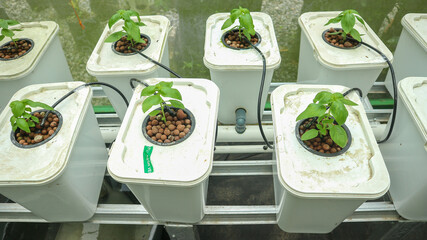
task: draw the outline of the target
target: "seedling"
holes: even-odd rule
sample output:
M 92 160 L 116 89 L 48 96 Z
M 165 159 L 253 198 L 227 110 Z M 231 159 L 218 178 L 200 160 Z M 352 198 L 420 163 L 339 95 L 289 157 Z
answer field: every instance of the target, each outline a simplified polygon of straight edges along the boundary
M 155 116 L 162 112 L 162 119 L 166 124 L 166 119 L 164 110 L 166 106 L 171 106 L 177 108 L 184 109 L 184 105 L 179 101 L 183 99 L 182 98 L 181 93 L 176 89 L 172 87 L 174 82 L 165 82 L 163 81 L 153 86 L 149 86 L 143 89 L 140 96 L 149 96 L 142 102 L 142 109 L 144 113 L 148 111 L 151 107 L 156 105 L 160 105 L 161 110 L 154 110 L 149 113 L 150 116 Z M 165 101 L 162 97 L 174 98 Z M 166 103 L 169 102 L 169 104 Z
M 300 137 L 303 141 L 312 139 L 320 135 L 321 137 L 327 135 L 329 133 L 332 140 L 342 148 L 347 144 L 348 138 L 346 132 L 341 125 L 345 123 L 348 116 L 348 112 L 345 105 L 356 106 L 357 104 L 350 100 L 344 98 L 344 96 L 340 93 L 331 93 L 326 91 L 322 91 L 317 94 L 313 100 L 313 103 L 309 104 L 305 110 L 297 117 L 297 121 L 310 118 L 317 118 L 316 128 L 307 131 Z M 308 128 L 311 126 L 305 126 Z
M 329 35 L 335 35 L 340 34 L 343 38 L 344 42 L 346 40 L 347 36 L 347 34 L 350 34 L 352 38 L 356 39 L 357 41 L 361 42 L 361 34 L 354 28 L 355 22 L 356 24 L 356 19 L 366 28 L 365 21 L 361 18 L 359 13 L 355 10 L 349 9 L 351 10 L 346 10 L 342 12 L 336 17 L 329 20 L 325 25 L 325 26 L 330 24 L 333 23 L 340 23 L 343 30 L 343 32 L 339 32 L 329 33 Z
M 0 19 L 0 26 L 1 30 L 0 41 L 4 39 L 5 37 L 9 37 L 16 47 L 17 47 L 17 45 L 16 41 L 20 40 L 18 39 L 13 38 L 15 35 L 14 31 L 22 31 L 22 29 L 9 29 L 9 26 L 13 26 L 19 24 L 19 22 L 15 20 L 10 20 Z
M 141 20 L 138 12 L 131 10 L 118 10 L 116 14 L 111 17 L 108 23 L 110 29 L 115 23 L 121 19 L 125 21 L 124 22 L 123 31 L 119 31 L 112 34 L 107 38 L 106 38 L 105 42 L 113 42 L 118 41 L 122 37 L 126 35 L 128 40 L 130 40 L 132 48 L 136 43 L 145 43 L 145 40 L 141 38 L 141 35 L 139 27 L 145 25 Z M 131 16 L 136 16 L 138 20 L 137 23 L 131 19 Z
M 31 107 L 40 107 L 47 110 L 53 110 L 53 108 L 46 104 L 39 102 L 35 102 L 28 99 L 26 99 L 19 101 L 17 100 L 10 103 L 9 107 L 11 108 L 13 115 L 10 119 L 11 126 L 13 131 L 15 132 L 17 128 L 18 128 L 30 134 L 30 127 L 35 127 L 36 123 L 39 123 L 39 119 L 31 114 L 32 110 Z
M 224 23 L 221 28 L 221 30 L 223 30 L 229 27 L 238 19 L 239 19 L 239 25 L 234 28 L 238 28 L 239 32 L 239 37 L 241 41 L 242 37 L 241 35 L 242 31 L 243 33 L 248 40 L 250 40 L 252 36 L 256 34 L 256 32 L 254 28 L 253 20 L 249 10 L 245 8 L 243 8 L 239 6 L 239 7 L 240 8 L 231 10 L 230 15 L 230 16 Z

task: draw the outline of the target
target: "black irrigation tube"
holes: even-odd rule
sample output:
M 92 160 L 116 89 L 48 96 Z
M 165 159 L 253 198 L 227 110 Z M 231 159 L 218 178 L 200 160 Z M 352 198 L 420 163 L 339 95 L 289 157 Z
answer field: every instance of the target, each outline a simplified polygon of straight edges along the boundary
M 394 69 L 389 59 L 380 51 L 371 45 L 361 41 L 360 43 L 370 48 L 382 56 L 382 57 L 387 63 L 390 69 L 391 75 L 392 77 L 393 93 L 394 98 L 393 111 L 391 118 L 391 121 L 389 131 L 386 136 L 383 140 L 377 141 L 378 144 L 383 143 L 387 141 L 390 137 L 392 133 L 395 124 L 395 120 L 397 113 L 397 106 L 398 96 L 396 83 L 396 79 Z
M 169 68 L 159 62 L 156 61 L 149 57 L 143 53 L 134 48 L 132 48 L 130 49 L 139 54 L 150 61 L 166 70 L 167 71 L 171 73 L 177 77 L 178 78 L 183 78 L 175 72 L 173 71 Z
M 52 108 L 54 108 L 63 101 L 70 96 L 76 92 L 84 87 L 94 85 L 101 85 L 106 86 L 111 88 L 119 94 L 123 99 L 127 107 L 129 106 L 129 103 L 124 95 L 120 90 L 113 86 L 107 83 L 99 82 L 93 82 L 91 83 L 86 83 L 75 88 L 63 96 L 52 105 Z M 49 110 L 46 114 L 41 123 L 40 124 L 40 125 L 44 126 L 43 125 L 46 120 L 48 116 L 51 111 Z
M 259 91 L 257 106 L 257 118 L 259 129 L 266 146 L 263 147 L 264 150 L 267 150 L 267 148 L 273 149 L 273 147 L 268 141 L 263 130 L 263 128 L 261 122 L 261 112 L 260 110 L 261 106 L 261 102 L 263 91 L 265 79 L 266 71 L 266 60 L 264 54 L 250 41 L 245 37 L 243 38 L 259 53 L 262 58 L 263 66 L 262 76 L 261 79 L 261 83 Z

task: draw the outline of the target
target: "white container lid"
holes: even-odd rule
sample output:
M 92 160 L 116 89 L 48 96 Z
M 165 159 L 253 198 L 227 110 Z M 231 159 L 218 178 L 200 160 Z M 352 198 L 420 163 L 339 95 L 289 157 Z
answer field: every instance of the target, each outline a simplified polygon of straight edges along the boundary
M 423 139 L 426 144 L 427 142 L 427 109 L 426 105 L 427 101 L 427 77 L 409 77 L 399 81 L 398 85 L 399 95 L 401 100 L 404 104 L 408 110 Z
M 254 49 L 241 50 L 237 50 L 226 47 L 221 40 L 222 35 L 238 24 L 238 18 L 232 26 L 224 30 L 220 30 L 225 20 L 229 18 L 230 13 L 218 13 L 210 16 L 207 20 L 206 25 L 206 29 L 204 53 L 204 65 L 210 69 L 226 70 L 225 69 L 241 70 L 252 69 L 262 69 L 262 59 L 258 52 Z M 256 12 L 252 12 L 251 15 L 253 19 L 255 30 L 261 37 L 261 41 L 258 47 L 264 55 L 266 59 L 266 65 L 268 69 L 280 67 L 281 57 L 276 38 L 273 23 L 271 17 L 264 13 Z
M 304 32 L 314 51 L 315 56 L 321 64 L 333 69 L 349 69 L 372 68 L 383 68 L 388 66 L 384 59 L 376 52 L 363 45 L 354 49 L 340 49 L 332 46 L 325 42 L 322 37 L 322 33 L 326 30 L 332 27 L 337 28 L 341 28 L 340 24 L 336 23 L 324 26 L 330 19 L 336 17 L 341 11 L 334 11 L 332 12 L 309 12 L 302 14 L 299 18 L 299 24 L 303 32 Z M 360 23 L 357 20 L 354 28 L 361 34 L 365 34 L 362 37 L 362 41 L 367 43 L 378 49 L 385 54 L 390 61 L 392 61 L 394 56 L 365 21 L 366 28 Z
M 345 92 L 349 88 L 333 85 L 298 85 L 284 85 L 274 90 L 271 96 L 273 120 L 275 135 L 275 147 L 277 162 L 278 176 L 282 185 L 290 192 L 300 197 L 309 198 L 357 198 L 372 199 L 380 197 L 387 192 L 390 182 L 388 173 L 362 104 L 357 94 L 353 92 L 347 96 L 351 101 L 356 102 L 358 106 L 347 106 L 349 113 L 346 125 L 351 130 L 352 140 L 350 148 L 343 154 L 333 157 L 323 157 L 307 151 L 298 141 L 295 135 L 296 118 L 312 101 L 315 95 L 320 91 Z
M 26 149 L 15 146 L 11 141 L 10 136 L 12 128 L 8 119 L 13 115 L 9 107 L 5 108 L 0 116 L 1 121 L 0 128 L 0 185 L 6 186 L 21 185 L 40 185 L 49 183 L 61 175 L 65 168 L 85 114 L 86 110 L 90 104 L 92 93 L 91 88 L 87 87 L 81 89 L 59 104 L 55 110 L 59 111 L 63 118 L 63 124 L 57 135 L 47 142 L 37 147 Z M 51 105 L 64 95 L 73 89 L 83 84 L 83 82 L 67 82 L 63 83 L 55 83 L 31 85 L 21 89 L 12 97 L 11 101 L 16 100 L 28 99 L 45 103 Z
M 401 21 L 402 25 L 416 40 L 425 50 L 427 53 L 427 14 L 411 13 L 409 13 L 404 16 Z
M 51 42 L 57 34 L 59 30 L 58 24 L 52 21 L 43 21 L 41 22 L 31 22 L 23 23 L 10 27 L 10 29 L 21 29 L 24 31 L 16 31 L 14 38 L 18 39 L 21 38 L 28 38 L 34 41 L 33 49 L 22 57 L 12 60 L 0 61 L 0 81 L 6 81 L 18 79 L 26 76 L 33 71 L 43 55 L 47 50 Z M 0 42 L 0 46 L 10 41 L 10 37 L 6 37 Z
M 195 128 L 193 133 L 185 140 L 175 145 L 169 146 L 163 146 L 155 145 L 150 142 L 143 136 L 142 129 L 142 125 L 143 121 L 150 111 L 143 114 L 141 104 L 146 97 L 140 99 L 140 93 L 144 87 L 141 84 L 135 89 L 134 93 L 115 142 L 112 147 L 107 167 L 109 172 L 113 178 L 120 182 L 129 183 L 141 183 L 157 185 L 194 186 L 208 177 L 212 168 L 215 132 L 219 97 L 219 88 L 212 82 L 205 79 L 186 79 L 154 78 L 146 81 L 150 85 L 154 85 L 161 81 L 174 81 L 173 88 L 177 89 L 181 92 L 184 106 L 193 113 L 195 120 Z M 151 158 L 151 162 L 153 166 L 154 172 L 150 173 L 144 173 L 143 152 L 145 146 L 153 146 Z M 150 110 L 155 110 L 155 106 Z
M 112 26 L 111 30 L 109 29 L 107 24 L 98 42 L 87 63 L 86 68 L 89 73 L 94 76 L 117 75 L 142 74 L 148 74 L 156 70 L 158 66 L 138 54 L 125 56 L 114 53 L 111 47 L 113 43 L 105 43 L 105 39 L 113 33 L 121 30 L 124 23 L 122 19 Z M 157 61 L 160 62 L 164 51 L 170 27 L 170 22 L 168 18 L 158 15 L 153 16 L 140 16 L 142 22 L 147 25 L 140 27 L 140 33 L 148 36 L 151 40 L 149 47 L 143 51 L 144 54 Z M 137 17 L 132 17 L 133 21 L 137 21 Z

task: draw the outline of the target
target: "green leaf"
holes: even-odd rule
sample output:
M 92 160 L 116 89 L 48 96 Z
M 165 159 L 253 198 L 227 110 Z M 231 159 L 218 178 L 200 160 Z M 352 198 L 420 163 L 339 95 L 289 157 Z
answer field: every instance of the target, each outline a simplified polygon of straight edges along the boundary
M 251 34 L 250 36 L 249 30 L 248 32 L 245 28 L 243 31 L 243 33 L 246 38 L 246 39 L 250 40 L 251 38 Z
M 29 125 L 28 124 L 25 119 L 21 118 L 18 118 L 16 124 L 17 122 L 17 126 L 22 130 L 28 133 L 30 133 Z
M 326 112 L 326 108 L 324 105 L 312 103 L 307 106 L 307 108 L 297 117 L 296 121 L 312 117 L 317 117 L 325 113 Z
M 33 121 L 29 121 L 27 122 L 29 127 L 35 127 L 35 123 Z
M 175 100 L 169 100 L 169 101 L 172 105 L 172 106 L 176 108 L 185 109 L 184 105 L 179 101 Z
M 301 140 L 306 141 L 304 140 L 309 140 L 318 136 L 318 130 L 314 129 L 310 129 L 310 130 L 306 132 L 301 136 Z
M 16 131 L 18 127 L 16 122 L 12 124 L 12 129 L 14 133 Z
M 147 25 L 142 22 L 135 22 L 135 24 L 142 27 L 142 26 L 146 26 Z
M 157 115 L 162 111 L 158 110 L 154 110 L 148 114 L 150 115 L 148 116 L 155 116 Z
M 12 112 L 15 117 L 21 117 L 25 110 L 25 106 L 22 102 L 18 101 L 15 101 L 10 104 Z M 14 103 L 13 105 L 11 104 Z
M 15 35 L 12 30 L 11 30 L 4 28 L 3 28 L 1 32 L 2 34 L 3 35 L 9 37 L 13 37 Z
M 0 28 L 7 29 L 8 28 L 8 24 L 6 20 L 0 19 Z
M 344 124 L 348 116 L 348 112 L 346 108 L 342 102 L 338 101 L 334 102 L 333 102 L 330 108 L 331 113 L 335 119 L 336 122 L 340 125 Z
M 350 9 L 346 11 L 350 12 L 348 13 L 356 14 L 360 15 L 356 10 Z
M 118 32 L 116 32 L 112 34 L 104 40 L 106 41 L 104 42 L 113 42 L 117 41 L 126 34 L 124 33 L 126 32 L 120 31 Z
M 132 21 L 128 21 L 124 23 L 127 29 L 127 33 L 128 37 L 129 37 L 134 40 L 134 41 L 139 42 L 140 40 L 141 39 L 139 26 L 138 26 Z
M 6 37 L 4 35 L 0 35 L 0 41 L 1 41 Z
M 350 32 L 350 35 L 355 39 L 360 42 L 362 41 L 361 38 L 360 34 L 357 30 L 353 28 Z
M 358 104 L 353 102 L 353 101 L 343 98 L 344 99 L 340 99 L 339 101 L 346 105 L 355 106 L 359 105 Z
M 322 135 L 326 135 L 327 133 L 327 132 L 326 128 L 320 127 L 322 128 L 317 128 L 319 129 L 319 133 Z
M 37 123 L 39 123 L 39 119 L 37 117 L 33 116 L 31 116 L 31 120 Z
M 221 28 L 221 30 L 223 30 L 231 26 L 233 23 L 229 17 L 224 23 Z
M 24 112 L 22 116 L 26 119 L 30 119 L 31 118 L 31 114 Z
M 12 115 L 10 119 L 10 121 L 13 127 L 13 123 L 15 123 L 17 119 L 16 117 Z
M 159 95 L 152 95 L 154 96 L 150 96 L 145 99 L 142 104 L 143 111 L 144 113 L 149 110 L 152 106 L 160 104 L 163 100 L 162 99 Z
M 182 97 L 180 93 L 177 89 L 171 88 L 163 88 L 159 90 L 160 95 L 166 97 L 168 97 L 176 99 L 182 100 Z
M 145 88 L 141 91 L 141 96 L 148 96 L 154 94 L 156 91 L 156 87 L 154 86 L 149 86 Z
M 344 148 L 347 143 L 348 139 L 347 134 L 344 129 L 340 126 L 336 125 L 333 125 L 330 129 L 330 135 L 333 141 L 342 148 Z
M 355 24 L 355 16 L 353 14 L 347 13 L 349 14 L 344 14 L 343 18 L 341 22 L 341 27 L 342 25 L 343 30 L 346 34 L 350 32 L 353 28 Z
M 168 82 L 162 81 L 159 83 L 155 85 L 159 86 L 161 88 L 165 87 L 167 88 L 171 88 L 173 86 L 173 82 Z
M 245 15 L 241 15 L 239 18 L 240 25 L 245 28 L 245 30 L 249 31 L 254 30 L 254 27 L 252 18 L 250 14 L 243 14 Z M 250 39 L 250 35 L 249 38 L 247 39 Z
M 330 19 L 324 26 L 328 25 L 332 23 L 337 23 L 341 21 L 342 17 L 343 16 L 337 16 L 337 17 Z
M 118 20 L 120 20 L 121 17 L 119 13 L 117 13 L 113 15 L 109 20 L 108 25 L 111 30 L 111 28 Z
M 332 100 L 335 101 L 339 100 L 344 98 L 342 94 L 338 92 L 334 93 L 332 95 Z
M 242 13 L 240 9 L 234 9 L 231 11 L 230 18 L 231 23 L 234 23 L 236 20 Z
M 35 102 L 31 100 L 27 99 L 23 99 L 25 100 L 22 100 L 25 104 L 30 106 L 33 107 L 38 107 L 48 110 L 55 110 L 52 107 L 46 104 L 39 102 Z
M 136 16 L 138 20 L 138 22 L 141 22 L 141 20 L 138 12 L 137 12 L 133 10 L 127 10 L 129 11 L 129 15 L 132 16 Z
M 18 21 L 14 20 L 6 20 L 7 24 L 10 26 L 18 25 L 20 23 Z
M 317 93 L 314 99 L 313 98 L 313 103 L 315 103 L 319 101 L 319 104 L 327 104 L 331 101 L 332 93 L 326 91 L 322 91 L 318 93 Z

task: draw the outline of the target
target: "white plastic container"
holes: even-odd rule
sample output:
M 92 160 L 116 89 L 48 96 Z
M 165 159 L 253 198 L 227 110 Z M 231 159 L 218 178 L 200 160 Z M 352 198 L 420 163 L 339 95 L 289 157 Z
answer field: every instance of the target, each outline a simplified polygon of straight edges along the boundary
M 407 77 L 427 77 L 427 66 L 426 68 L 427 60 L 427 14 L 410 13 L 404 16 L 401 21 L 403 28 L 394 54 L 395 58 L 393 65 L 397 82 Z M 391 73 L 389 72 L 385 81 L 385 84 L 389 92 L 393 95 L 393 91 Z
M 9 120 L 12 113 L 9 107 L 4 109 L 0 116 L 1 122 L 0 129 L 0 193 L 10 199 L 20 204 L 35 214 L 50 222 L 84 221 L 90 218 L 95 212 L 102 182 L 105 172 L 107 157 L 106 149 L 91 105 L 92 93 L 91 89 L 87 87 L 78 91 L 59 104 L 55 110 L 59 111 L 63 118 L 63 124 L 57 135 L 45 144 L 29 149 L 17 147 L 11 141 L 11 133 L 12 129 Z M 72 89 L 83 84 L 82 82 L 59 83 L 31 85 L 20 90 L 13 96 L 11 101 L 28 98 L 34 101 L 40 101 L 51 105 Z
M 352 142 L 348 150 L 343 154 L 333 157 L 322 157 L 309 152 L 299 143 L 295 135 L 296 118 L 307 106 L 318 92 L 323 91 L 340 92 L 342 93 L 349 89 L 341 86 L 332 85 L 328 86 L 310 85 L 283 85 L 272 92 L 271 97 L 275 142 L 275 152 L 276 163 L 273 167 L 275 197 L 277 208 L 277 221 L 280 228 L 287 232 L 310 233 L 329 233 L 366 200 L 379 198 L 387 192 L 390 182 L 387 170 L 367 118 L 361 101 L 356 93 L 350 93 L 347 97 L 359 106 L 347 107 L 349 114 L 346 125 L 350 130 L 352 137 Z
M 203 218 L 207 194 L 208 177 L 212 169 L 219 95 L 219 89 L 214 83 L 205 79 L 158 79 L 147 80 L 151 86 L 161 81 L 174 81 L 173 88 L 177 88 L 182 94 L 183 103 L 187 109 L 191 111 L 195 117 L 194 132 L 184 141 L 172 146 L 162 146 L 154 145 L 143 136 L 142 129 L 143 121 L 148 114 L 142 112 L 141 104 L 145 98 L 140 98 L 140 93 L 144 87 L 141 85 L 137 87 L 132 98 L 116 140 L 112 147 L 108 163 L 108 170 L 111 176 L 118 182 L 125 183 L 154 219 L 164 222 L 169 221 L 174 222 L 193 223 L 197 222 Z M 143 154 L 144 146 L 154 146 L 151 157 L 154 173 L 144 173 Z
M 379 145 L 390 173 L 391 181 L 390 193 L 395 207 L 398 213 L 405 218 L 412 220 L 427 221 L 427 177 L 426 173 L 427 167 L 427 110 L 426 106 L 427 100 L 427 77 L 409 77 L 400 81 L 398 85 L 399 98 L 398 105 L 398 112 L 393 132 L 388 141 Z
M 22 57 L 12 60 L 0 60 L 0 111 L 4 108 L 14 93 L 25 86 L 33 84 L 58 82 L 73 81 L 63 50 L 60 43 L 58 35 L 59 27 L 57 23 L 50 21 L 44 21 L 40 22 L 34 22 L 22 23 L 10 28 L 20 28 L 24 30 L 15 32 L 15 38 L 27 38 L 34 41 L 33 49 Z M 0 41 L 0 46 L 11 40 L 7 37 Z
M 170 77 L 167 71 L 138 54 L 125 56 L 117 54 L 112 50 L 112 43 L 108 43 L 104 42 L 107 37 L 113 33 L 122 30 L 124 22 L 120 20 L 109 29 L 107 24 L 98 42 L 87 63 L 86 68 L 89 74 L 96 77 L 98 81 L 108 83 L 119 89 L 126 97 L 129 102 L 133 93 L 130 83 L 130 78 L 136 78 L 141 80 L 156 77 Z M 155 16 L 140 16 L 141 21 L 147 25 L 140 28 L 140 33 L 148 36 L 151 40 L 150 46 L 143 51 L 144 54 L 168 67 L 169 63 L 168 43 L 167 39 L 170 27 L 170 21 L 164 16 L 157 15 Z M 123 119 L 126 111 L 126 106 L 122 98 L 113 90 L 107 87 L 103 87 L 106 94 L 120 118 Z M 137 21 L 137 17 L 132 17 L 133 21 Z
M 362 45 L 354 49 L 341 49 L 330 45 L 323 40 L 322 33 L 331 27 L 338 28 L 342 26 L 338 23 L 324 26 L 330 19 L 335 17 L 341 12 L 309 12 L 302 14 L 299 18 L 299 24 L 302 30 L 301 35 L 300 51 L 297 83 L 331 85 L 336 84 L 345 86 L 351 88 L 357 87 L 361 89 L 365 97 L 383 68 L 389 67 L 380 55 L 367 47 Z M 390 61 L 394 61 L 392 54 L 365 21 L 366 29 L 362 24 L 357 21 L 354 28 L 362 34 L 362 40 L 378 49 L 385 54 Z
M 228 31 L 231 27 L 226 30 L 220 30 L 224 22 L 229 16 L 229 13 L 218 13 L 210 16 L 206 23 L 206 29 L 204 53 L 204 64 L 210 70 L 211 80 L 217 84 L 221 91 L 220 108 L 218 119 L 222 124 L 235 124 L 236 120 L 235 110 L 242 108 L 246 110 L 246 124 L 257 124 L 257 105 L 263 65 L 261 55 L 254 49 L 236 50 L 226 47 L 221 40 L 222 35 Z M 257 47 L 261 50 L 266 59 L 266 76 L 260 109 L 262 114 L 267 97 L 274 70 L 279 67 L 281 60 L 280 54 L 274 30 L 272 19 L 267 14 L 258 12 L 251 12 L 256 32 L 260 34 L 261 38 L 261 42 Z M 238 21 L 231 26 L 236 26 Z

